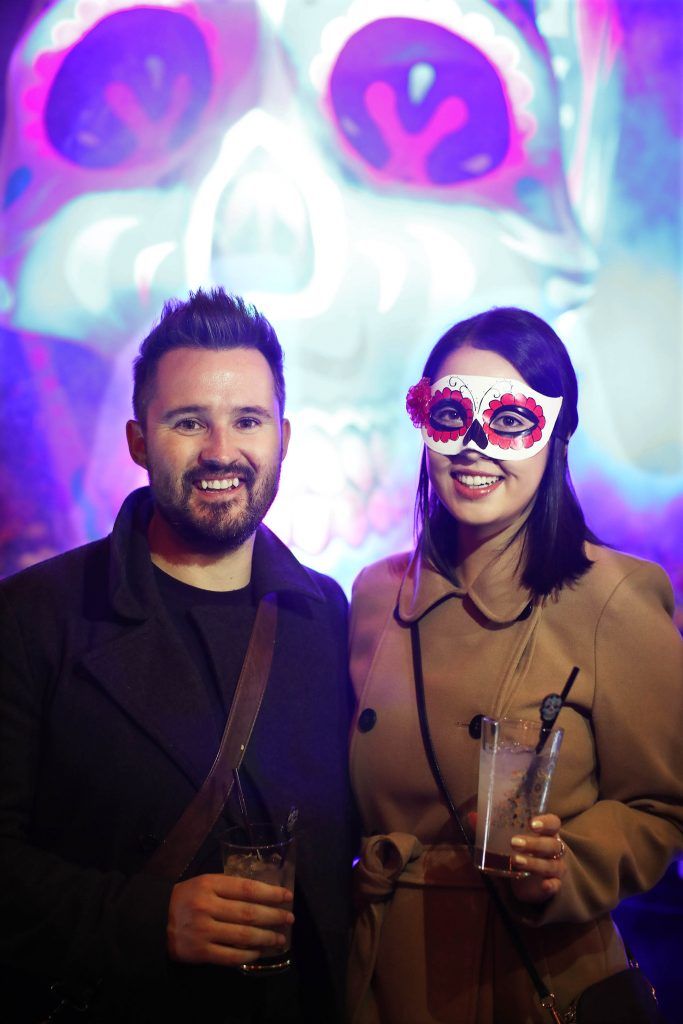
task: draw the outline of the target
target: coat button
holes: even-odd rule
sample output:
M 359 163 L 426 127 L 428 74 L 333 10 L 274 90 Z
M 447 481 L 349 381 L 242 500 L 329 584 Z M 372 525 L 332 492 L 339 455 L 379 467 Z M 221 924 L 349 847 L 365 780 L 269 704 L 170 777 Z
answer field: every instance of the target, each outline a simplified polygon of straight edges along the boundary
M 476 740 L 480 740 L 482 729 L 482 720 L 484 716 L 481 714 L 477 714 L 470 721 L 468 729 L 470 737 Z
M 524 621 L 529 618 L 533 611 L 533 603 L 531 600 L 520 613 L 515 621 Z
M 359 717 L 358 722 L 358 728 L 362 733 L 366 733 L 372 730 L 376 724 L 377 714 L 375 710 L 371 708 L 365 708 Z
M 159 839 L 151 833 L 142 833 L 138 838 L 140 846 L 143 852 L 148 853 L 152 853 L 159 845 Z

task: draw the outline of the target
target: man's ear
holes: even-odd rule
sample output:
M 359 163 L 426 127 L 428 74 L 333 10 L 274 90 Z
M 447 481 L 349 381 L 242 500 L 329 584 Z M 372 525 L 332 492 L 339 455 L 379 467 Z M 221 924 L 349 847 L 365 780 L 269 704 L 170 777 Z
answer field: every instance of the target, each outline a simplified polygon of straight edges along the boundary
M 126 424 L 126 434 L 129 452 L 132 459 L 135 463 L 145 469 L 147 469 L 147 460 L 146 445 L 142 428 L 140 424 L 137 420 L 129 420 Z
M 283 417 L 282 424 L 282 459 L 284 459 L 287 453 L 291 435 L 291 425 L 289 420 Z

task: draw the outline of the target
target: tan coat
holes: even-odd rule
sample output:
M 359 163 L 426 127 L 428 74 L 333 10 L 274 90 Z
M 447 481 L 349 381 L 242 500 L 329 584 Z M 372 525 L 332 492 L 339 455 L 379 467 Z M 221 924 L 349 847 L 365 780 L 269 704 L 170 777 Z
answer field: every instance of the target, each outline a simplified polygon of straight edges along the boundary
M 673 601 L 669 581 L 659 566 L 588 544 L 592 568 L 574 587 L 563 587 L 558 599 L 541 602 L 525 615 L 531 597 L 516 577 L 517 550 L 514 546 L 500 558 L 481 548 L 465 577 L 474 580 L 467 591 L 448 582 L 415 556 L 399 555 L 365 569 L 356 580 L 352 602 L 351 671 L 359 706 L 351 744 L 351 775 L 369 840 L 357 872 L 360 908 L 351 963 L 350 991 L 354 1024 L 534 1024 L 548 1021 L 502 929 L 437 792 L 423 750 L 415 704 L 409 628 L 395 620 L 395 607 L 404 623 L 419 619 L 426 693 L 431 729 L 442 771 L 462 812 L 475 807 L 478 748 L 465 727 L 474 714 L 535 719 L 543 696 L 561 690 L 573 665 L 581 669 L 558 723 L 566 730 L 548 807 L 562 818 L 568 870 L 560 893 L 539 908 L 515 903 L 505 882 L 500 887 L 519 920 L 540 972 L 563 1008 L 589 984 L 625 966 L 624 950 L 608 913 L 623 898 L 654 886 L 683 842 L 683 762 L 680 739 L 683 725 L 683 646 L 671 620 Z

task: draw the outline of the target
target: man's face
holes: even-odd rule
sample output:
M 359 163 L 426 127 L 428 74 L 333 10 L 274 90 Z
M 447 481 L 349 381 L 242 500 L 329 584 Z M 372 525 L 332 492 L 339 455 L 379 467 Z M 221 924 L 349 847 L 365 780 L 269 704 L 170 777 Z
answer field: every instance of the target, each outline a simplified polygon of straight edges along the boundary
M 159 360 L 143 427 L 133 420 L 128 423 L 128 441 L 132 459 L 148 470 L 150 485 L 158 512 L 188 548 L 205 551 L 233 550 L 243 544 L 261 523 L 277 492 L 281 465 L 289 440 L 289 422 L 281 419 L 272 373 L 264 356 L 257 349 L 239 348 L 216 350 L 182 348 L 169 351 Z

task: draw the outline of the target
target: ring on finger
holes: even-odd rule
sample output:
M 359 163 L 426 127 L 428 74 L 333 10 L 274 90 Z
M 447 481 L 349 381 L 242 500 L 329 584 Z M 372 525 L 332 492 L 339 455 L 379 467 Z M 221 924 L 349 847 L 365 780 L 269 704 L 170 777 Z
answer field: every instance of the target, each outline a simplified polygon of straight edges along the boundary
M 557 853 L 554 854 L 551 859 L 556 860 L 562 859 L 565 855 L 566 851 L 566 846 L 563 840 L 559 837 L 557 837 L 559 845 L 559 849 Z

